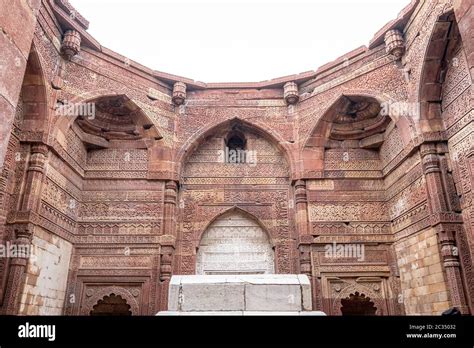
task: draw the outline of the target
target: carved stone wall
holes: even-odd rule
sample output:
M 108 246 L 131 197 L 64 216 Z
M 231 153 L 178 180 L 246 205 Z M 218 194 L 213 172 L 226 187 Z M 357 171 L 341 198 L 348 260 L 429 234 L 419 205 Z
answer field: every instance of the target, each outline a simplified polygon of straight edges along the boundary
M 474 185 L 474 112 L 472 100 L 473 90 L 465 50 L 460 42 L 451 55 L 442 92 L 442 116 L 448 138 L 448 145 L 449 153 L 446 165 L 449 174 L 446 188 L 450 204 L 453 210 L 461 212 L 463 221 L 462 232 L 457 237 L 457 241 L 462 257 L 462 263 L 466 281 L 465 285 L 472 307 L 474 292 L 474 284 L 472 262 L 474 258 L 474 206 L 472 198 L 472 189 Z
M 0 242 L 38 246 L 42 257 L 36 263 L 23 257 L 0 258 L 0 314 L 89 314 L 98 301 L 113 294 L 127 303 L 132 314 L 152 315 L 166 308 L 169 279 L 174 274 L 215 273 L 205 263 L 210 252 L 227 252 L 217 272 L 245 272 L 242 265 L 224 261 L 247 249 L 247 265 L 260 259 L 267 267 L 251 265 L 252 272 L 305 273 L 311 281 L 314 309 L 340 316 L 342 302 L 352 298 L 371 299 L 377 315 L 410 314 L 437 314 L 456 304 L 466 313 L 472 313 L 474 240 L 472 189 L 474 177 L 471 32 L 472 6 L 468 0 L 413 1 L 394 23 L 377 33 L 370 43 L 315 71 L 256 83 L 203 83 L 154 71 L 101 47 L 87 32 L 88 22 L 64 0 L 42 2 L 35 31 L 20 39 L 14 29 L 14 45 L 0 42 L 7 53 L 16 45 L 22 53 L 18 67 L 9 55 L 5 66 L 14 66 L 10 84 L 0 98 L 9 102 L 0 106 L 8 120 L 0 133 L 6 136 L 0 147 Z M 95 105 L 94 117 L 61 114 L 61 105 Z M 230 149 L 242 150 L 246 157 L 238 164 L 228 158 Z M 397 56 L 384 39 L 387 31 L 396 34 Z M 71 18 L 76 28 L 63 42 L 67 28 L 59 18 Z M 14 17 L 1 25 L 8 34 L 16 24 Z M 241 239 L 227 243 L 222 235 L 230 233 Z M 36 17 L 27 15 L 29 28 Z
M 214 220 L 229 211 L 239 211 L 259 222 L 266 231 L 275 250 L 275 271 L 279 273 L 288 273 L 295 272 L 296 259 L 293 250 L 295 246 L 295 237 L 291 230 L 292 223 L 290 201 L 289 168 L 284 154 L 272 142 L 268 136 L 252 130 L 248 125 L 238 122 L 233 126 L 218 128 L 213 135 L 205 139 L 189 156 L 183 169 L 183 185 L 180 193 L 178 205 L 181 211 L 178 231 L 177 264 L 180 274 L 194 274 L 196 270 L 196 250 L 199 246 L 204 232 Z M 226 145 L 225 138 L 234 126 L 241 128 L 246 140 L 246 153 L 255 156 L 255 162 L 251 161 L 243 163 L 227 163 L 224 158 Z

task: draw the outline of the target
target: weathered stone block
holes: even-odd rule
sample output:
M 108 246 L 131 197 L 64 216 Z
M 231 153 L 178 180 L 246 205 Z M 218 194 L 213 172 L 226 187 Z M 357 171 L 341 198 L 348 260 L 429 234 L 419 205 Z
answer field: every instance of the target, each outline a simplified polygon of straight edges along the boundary
M 245 310 L 244 294 L 244 284 L 232 284 L 225 282 L 209 283 L 185 283 L 181 285 L 181 302 L 179 306 L 182 311 L 208 311 L 215 310 L 226 311 Z
M 256 285 L 250 284 L 246 286 L 245 299 L 246 309 L 252 311 L 254 310 L 259 311 L 296 311 L 301 310 L 302 305 L 301 302 L 301 290 L 299 285 L 289 285 L 285 284 L 275 285 L 264 285 L 266 284 Z
M 298 312 L 311 310 L 311 292 L 309 279 L 304 275 L 205 275 L 183 276 L 173 276 L 170 282 L 168 310 L 173 311 L 197 312 L 214 311 L 269 311 L 284 312 L 289 311 Z

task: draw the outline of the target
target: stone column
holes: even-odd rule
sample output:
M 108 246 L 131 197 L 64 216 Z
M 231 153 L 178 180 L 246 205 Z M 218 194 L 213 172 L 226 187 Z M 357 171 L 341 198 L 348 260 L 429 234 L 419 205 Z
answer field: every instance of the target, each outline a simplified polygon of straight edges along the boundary
M 168 243 L 170 244 L 161 245 L 160 273 L 160 298 L 159 311 L 167 310 L 168 306 L 168 297 L 169 285 L 172 274 L 172 263 L 174 251 L 175 248 L 174 243 Z
M 308 208 L 307 197 L 306 182 L 303 180 L 299 180 L 295 182 L 295 220 L 298 242 L 298 246 L 300 254 L 299 260 L 300 262 L 300 269 L 301 273 L 307 275 L 311 281 L 312 277 L 311 262 L 311 257 L 310 252 L 312 237 L 309 233 L 308 218 Z
M 28 163 L 28 168 L 25 175 L 26 181 L 21 200 L 19 211 L 15 211 L 10 214 L 6 223 L 14 227 L 15 235 L 18 241 L 18 236 L 32 235 L 33 227 L 37 222 L 37 218 L 41 196 L 45 170 L 48 148 L 45 144 L 39 143 L 32 143 Z M 14 311 L 18 309 L 12 301 L 17 301 L 19 295 L 15 291 L 21 292 L 23 284 L 17 284 L 19 281 L 18 274 L 20 271 L 18 267 L 27 263 L 21 260 L 21 258 L 17 258 L 17 260 L 10 262 L 9 267 L 5 269 L 8 278 L 3 305 L 4 310 L 11 314 L 16 314 Z M 25 244 L 24 238 L 20 240 Z M 14 283 L 14 286 L 9 285 Z
M 422 144 L 420 150 L 422 158 L 423 170 L 425 175 L 427 188 L 429 195 L 429 201 L 432 213 L 446 212 L 448 208 L 448 204 L 446 198 L 443 188 L 442 178 L 441 174 L 440 161 L 435 143 L 428 143 L 426 144 Z
M 447 284 L 450 296 L 451 305 L 458 308 L 463 313 L 468 313 L 465 294 L 463 289 L 460 265 L 456 244 L 455 234 L 459 229 L 459 225 L 463 223 L 459 213 L 449 211 L 449 199 L 444 187 L 440 158 L 438 150 L 442 151 L 445 147 L 442 143 L 426 143 L 421 145 L 420 150 L 422 161 L 423 169 L 426 180 L 428 199 L 431 212 L 431 226 L 436 229 L 440 246 L 440 252 L 447 279 Z
M 404 315 L 407 313 L 405 311 L 404 300 L 401 288 L 400 274 L 397 262 L 397 257 L 394 245 L 391 245 L 388 250 L 388 262 L 390 269 L 390 277 L 389 281 L 390 291 L 390 296 L 386 300 L 390 315 Z
M 25 224 L 23 225 L 18 225 L 14 226 L 15 239 L 14 242 L 14 250 L 18 251 L 11 259 L 8 276 L 7 284 L 3 306 L 3 314 L 8 315 L 17 315 L 19 311 L 20 300 L 25 281 L 25 277 L 28 261 L 30 254 L 17 253 L 24 250 L 31 251 L 31 243 L 33 226 L 29 224 Z
M 163 235 L 170 235 L 175 236 L 176 230 L 176 214 L 177 194 L 177 190 L 178 190 L 176 182 L 172 181 L 167 181 L 165 185 L 164 203 L 164 207 L 163 212 L 164 210 L 163 221 Z
M 452 306 L 456 307 L 464 314 L 468 314 L 469 312 L 466 300 L 461 274 L 459 256 L 459 252 L 456 243 L 455 233 L 459 231 L 451 224 L 438 224 L 437 228 L 443 265 L 445 270 L 448 283 Z
M 42 1 L 36 1 L 18 0 L 14 1 L 8 0 L 0 0 L 0 37 L 0 50 L 1 54 L 0 61 L 0 94 L 0 115 L 2 115 L 2 121 L 0 127 L 0 170 L 4 164 L 5 155 L 8 144 L 17 105 L 26 69 L 27 62 L 33 38 L 36 24 L 36 16 Z
M 295 189 L 294 193 L 295 197 L 295 220 L 297 235 L 299 255 L 300 271 L 302 274 L 307 275 L 310 281 L 312 289 L 312 298 L 313 310 L 316 303 L 317 288 L 316 280 L 312 276 L 313 274 L 311 260 L 311 246 L 313 238 L 310 232 L 308 217 L 308 209 L 306 180 L 297 180 L 294 185 Z
M 166 310 L 168 305 L 168 295 L 169 283 L 173 272 L 172 263 L 175 246 L 176 230 L 176 215 L 177 193 L 178 190 L 176 182 L 172 181 L 168 181 L 165 185 L 163 225 L 163 233 L 164 235 L 161 243 L 160 274 L 160 301 L 159 310 Z
M 308 208 L 307 195 L 306 182 L 303 180 L 299 180 L 295 182 L 295 194 L 296 216 L 296 223 L 298 236 L 309 235 L 308 216 Z

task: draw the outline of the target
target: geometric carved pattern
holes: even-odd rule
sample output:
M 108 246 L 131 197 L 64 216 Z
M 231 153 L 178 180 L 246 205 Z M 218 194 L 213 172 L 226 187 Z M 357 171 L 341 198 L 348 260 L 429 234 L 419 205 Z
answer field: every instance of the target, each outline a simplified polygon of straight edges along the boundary
M 373 202 L 367 203 L 335 203 L 331 204 L 311 203 L 309 211 L 310 221 L 389 221 L 386 204 L 382 202 Z
M 289 170 L 286 158 L 267 136 L 254 131 L 246 125 L 237 123 L 216 131 L 214 135 L 206 138 L 187 158 L 183 171 L 184 181 L 186 188 L 181 195 L 182 227 L 178 232 L 180 273 L 185 274 L 204 273 L 248 273 L 250 269 L 258 273 L 290 273 L 294 267 L 289 260 L 292 254 L 289 248 L 290 230 L 290 217 L 288 213 L 289 189 Z M 255 163 L 222 163 L 219 156 L 225 148 L 226 135 L 233 129 L 246 138 L 246 151 L 252 151 L 256 158 Z M 239 240 L 239 251 L 249 259 L 247 263 L 237 264 L 227 263 L 224 255 L 214 256 L 212 249 L 221 249 L 232 254 L 236 246 L 213 237 L 208 241 L 209 233 L 223 234 L 225 230 Z M 271 240 L 278 241 L 273 252 L 265 234 L 258 224 L 244 215 L 250 214 L 265 227 Z M 218 265 L 216 269 L 206 270 L 206 259 L 213 257 Z M 226 222 L 250 224 L 243 230 L 225 224 Z M 230 220 L 221 215 L 226 212 L 242 217 Z M 216 224 L 224 223 L 218 228 L 212 225 L 206 233 L 204 229 L 217 218 Z M 201 243 L 209 243 L 215 241 L 213 245 L 200 247 Z M 197 260 L 194 249 L 198 248 Z M 248 242 L 253 239 L 253 243 Z
M 331 314 L 341 314 L 341 302 L 372 303 L 378 314 L 438 314 L 456 302 L 472 313 L 474 241 L 473 179 L 474 175 L 474 113 L 472 109 L 472 45 L 462 40 L 470 37 L 472 17 L 464 18 L 462 26 L 455 23 L 465 15 L 448 0 L 418 2 L 401 14 L 402 18 L 378 33 L 368 49 L 351 53 L 315 72 L 256 83 L 205 84 L 188 79 L 184 90 L 175 76 L 117 62 L 118 55 L 106 50 L 97 53 L 94 43 L 58 70 L 57 62 L 61 60 L 62 19 L 56 18 L 64 9 L 55 1 L 44 2 L 31 43 L 25 35 L 25 46 L 31 47 L 23 82 L 17 73 L 3 87 L 11 100 L 15 100 L 22 84 L 17 106 L 1 109 L 6 118 L 0 135 L 9 141 L 0 142 L 0 243 L 41 238 L 45 250 L 55 250 L 65 241 L 73 245 L 61 261 L 70 260 L 67 279 L 49 281 L 47 286 L 57 293 L 77 296 L 77 303 L 64 302 L 64 314 L 89 314 L 95 305 L 118 304 L 136 314 L 154 314 L 166 307 L 167 282 L 171 275 L 220 272 L 305 273 L 312 279 L 314 306 Z M 43 270 L 33 270 L 20 263 L 0 261 L 0 310 L 17 315 L 15 296 Z M 405 47 L 402 64 L 384 49 L 384 34 L 395 29 L 402 30 Z M 60 115 L 54 102 L 95 103 L 95 117 Z M 364 258 L 325 256 L 324 248 L 332 243 L 364 245 Z M 256 162 L 236 164 L 221 160 L 226 144 L 256 154 Z M 404 116 L 384 107 L 408 102 L 420 109 L 419 115 Z M 293 81 L 297 98 L 288 105 L 283 86 Z M 217 267 L 209 270 L 205 256 L 212 254 Z M 83 31 L 84 18 L 76 15 L 76 31 Z M 49 295 L 40 291 L 35 301 L 47 303 Z M 177 83 L 180 100 L 173 102 L 173 86 Z M 2 63 L 8 69 L 16 62 L 7 56 Z M 226 216 L 239 216 L 226 225 Z

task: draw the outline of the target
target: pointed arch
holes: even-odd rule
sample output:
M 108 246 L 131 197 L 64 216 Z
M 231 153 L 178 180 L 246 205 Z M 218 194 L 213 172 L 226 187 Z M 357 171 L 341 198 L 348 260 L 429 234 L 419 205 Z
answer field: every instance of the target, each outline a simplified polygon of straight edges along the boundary
M 73 104 L 79 104 L 96 103 L 97 101 L 115 98 L 121 98 L 125 100 L 127 104 L 138 116 L 140 118 L 147 121 L 142 123 L 147 123 L 151 125 L 154 125 L 153 121 L 141 107 L 137 103 L 137 102 L 126 93 L 118 92 L 117 93 L 106 90 L 95 90 L 97 91 L 83 93 L 74 97 L 66 102 Z M 57 137 L 59 132 L 66 134 L 67 130 L 71 127 L 78 117 L 77 115 L 69 117 L 59 117 L 56 121 L 54 129 L 52 133 L 53 138 Z M 162 139 L 162 135 L 155 126 L 154 127 L 156 138 Z
M 442 118 L 442 87 L 446 73 L 450 63 L 450 58 L 453 52 L 462 40 L 454 13 L 453 9 L 448 9 L 439 16 L 433 25 L 428 43 L 425 50 L 418 87 L 418 98 L 420 106 L 420 129 L 422 133 L 443 131 L 445 129 Z
M 36 133 L 44 139 L 34 139 L 36 140 L 45 140 L 50 122 L 50 104 L 49 91 L 47 87 L 45 71 L 39 54 L 33 42 L 29 55 L 26 68 L 21 90 L 21 99 L 19 102 L 23 103 L 23 111 L 22 130 Z
M 275 145 L 280 152 L 283 153 L 289 167 L 289 171 L 290 179 L 294 176 L 296 161 L 292 152 L 285 140 L 276 132 L 267 125 L 254 120 L 250 121 L 237 117 L 229 118 L 217 124 L 211 124 L 204 127 L 185 142 L 183 146 L 177 151 L 176 158 L 177 172 L 180 180 L 181 178 L 183 169 L 187 159 L 203 142 L 207 138 L 220 130 L 228 127 L 234 124 L 239 124 L 251 130 L 255 131 L 271 143 Z
M 197 234 L 196 238 L 198 242 L 201 240 L 203 235 L 214 222 L 218 220 L 222 217 L 229 214 L 234 213 L 232 212 L 238 213 L 257 223 L 267 235 L 273 248 L 277 244 L 270 232 L 271 229 L 264 224 L 259 218 L 245 209 L 245 208 L 234 205 L 234 206 L 228 208 L 223 211 L 219 212 L 209 220 L 209 221 Z
M 343 91 L 334 96 L 328 107 L 324 111 L 321 115 L 322 115 L 316 122 L 312 129 L 302 143 L 303 145 L 303 149 L 307 147 L 312 140 L 311 138 L 316 134 L 320 134 L 325 137 L 324 131 L 327 131 L 326 124 L 332 122 L 331 112 L 343 98 L 354 98 L 361 97 L 377 101 L 381 106 L 388 105 L 398 102 L 390 96 L 386 94 L 377 93 L 369 90 L 351 90 L 349 91 Z M 391 119 L 401 130 L 404 135 L 404 140 L 407 142 L 414 137 L 413 131 L 414 121 L 406 117 L 395 117 L 392 115 L 388 115 Z
M 106 148 L 110 147 L 112 142 L 117 140 L 136 141 L 135 146 L 149 149 L 154 147 L 158 144 L 157 141 L 163 138 L 153 121 L 141 107 L 132 99 L 127 94 L 119 93 L 110 94 L 97 96 L 92 99 L 83 99 L 77 97 L 61 106 L 68 114 L 61 117 L 57 117 L 56 126 L 52 133 L 52 140 L 65 144 L 68 132 L 72 129 L 83 143 L 91 148 Z M 69 114 L 69 108 L 74 108 L 74 114 Z M 76 114 L 78 111 L 87 113 L 81 115 Z
M 364 90 L 360 91 L 351 90 L 350 92 L 343 92 L 334 97 L 317 122 L 311 132 L 304 141 L 301 156 L 302 176 L 308 178 L 316 178 L 322 176 L 326 167 L 325 158 L 327 148 L 341 148 L 345 141 L 348 146 L 366 150 L 379 149 L 390 134 L 390 130 L 396 127 L 401 137 L 402 146 L 406 146 L 414 137 L 414 124 L 412 118 L 405 116 L 395 117 L 396 112 L 402 107 L 409 105 L 403 102 L 399 104 L 387 95 L 382 95 Z

